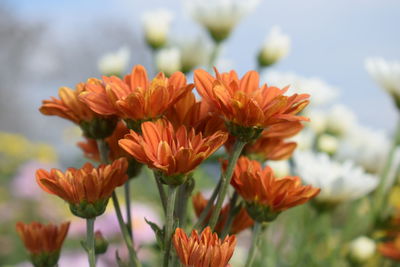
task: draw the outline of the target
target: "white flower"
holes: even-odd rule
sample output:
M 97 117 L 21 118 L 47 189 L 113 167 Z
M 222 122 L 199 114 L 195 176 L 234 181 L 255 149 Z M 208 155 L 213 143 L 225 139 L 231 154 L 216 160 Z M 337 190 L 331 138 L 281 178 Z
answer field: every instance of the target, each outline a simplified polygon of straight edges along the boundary
M 181 60 L 182 72 L 187 73 L 193 70 L 194 68 L 208 64 L 210 49 L 209 43 L 205 42 L 205 40 L 201 38 L 187 38 L 187 37 L 177 41 L 177 46 L 179 47 L 181 55 Z
M 181 68 L 181 56 L 180 52 L 178 48 L 165 48 L 160 50 L 159 50 L 156 55 L 156 59 L 155 60 L 158 71 L 164 72 L 167 76 L 171 75 L 175 72 L 180 70 Z
M 130 57 L 130 52 L 128 48 L 126 47 L 121 47 L 119 50 L 105 54 L 98 60 L 98 68 L 101 73 L 108 76 L 113 75 L 115 75 L 122 76 L 128 65 Z
M 314 77 L 306 78 L 290 72 L 285 73 L 273 71 L 274 72 L 268 72 L 264 77 L 265 82 L 269 85 L 274 86 L 281 87 L 290 86 L 289 93 L 306 93 L 311 95 L 310 100 L 310 106 L 321 106 L 333 101 L 337 97 L 339 93 L 337 88 L 327 84 L 323 80 Z
M 356 125 L 356 116 L 354 112 L 346 106 L 339 104 L 334 104 L 327 113 L 326 124 L 326 131 L 331 134 L 341 136 L 343 136 L 350 132 Z
M 282 177 L 290 175 L 290 166 L 288 161 L 286 160 L 282 160 L 278 161 L 268 161 L 267 166 L 271 167 L 276 177 Z
M 357 199 L 365 195 L 374 190 L 378 183 L 378 178 L 372 175 L 368 174 L 360 167 L 355 166 L 352 162 L 348 161 L 341 163 L 331 160 L 327 154 L 321 153 L 316 154 L 309 151 L 299 151 L 295 153 L 296 171 L 306 184 L 310 184 L 321 189 L 320 193 L 316 198 L 317 201 L 324 203 L 337 203 Z
M 289 52 L 290 48 L 290 37 L 280 31 L 282 30 L 277 26 L 273 26 L 269 34 L 266 38 L 262 47 L 259 54 L 258 59 L 259 65 L 263 67 L 269 66 L 275 63 L 285 57 L 286 57 Z
M 326 153 L 331 155 L 335 153 L 337 151 L 338 145 L 339 142 L 337 137 L 327 134 L 323 134 L 318 137 L 318 141 L 317 146 L 318 146 L 318 150 Z
M 382 58 L 367 58 L 365 62 L 365 67 L 368 72 L 373 79 L 384 89 L 393 96 L 398 106 L 400 105 L 400 62 L 396 61 L 390 62 Z
M 360 236 L 352 241 L 350 244 L 349 249 L 349 254 L 352 259 L 360 263 L 362 263 L 366 261 L 371 258 L 374 254 L 376 250 L 376 246 L 375 242 L 371 239 L 365 236 Z
M 315 139 L 315 135 L 310 129 L 306 128 L 305 128 L 298 134 L 293 137 L 288 139 L 289 140 L 297 143 L 297 149 L 300 150 L 308 150 L 312 149 L 314 140 Z
M 352 128 L 350 132 L 343 138 L 339 145 L 337 153 L 335 157 L 342 161 L 350 159 L 359 165 L 363 166 L 365 170 L 371 173 L 377 173 L 381 171 L 386 161 L 391 144 L 389 138 L 381 131 L 373 130 L 369 128 L 358 125 Z
M 150 46 L 154 49 L 158 49 L 162 47 L 166 44 L 168 37 L 171 22 L 173 18 L 172 14 L 169 10 L 163 9 L 158 9 L 153 11 L 144 13 L 142 19 L 145 37 L 148 44 Z
M 186 8 L 191 16 L 198 22 L 205 27 L 216 42 L 220 42 L 226 39 L 240 20 L 254 9 L 261 0 L 184 0 Z

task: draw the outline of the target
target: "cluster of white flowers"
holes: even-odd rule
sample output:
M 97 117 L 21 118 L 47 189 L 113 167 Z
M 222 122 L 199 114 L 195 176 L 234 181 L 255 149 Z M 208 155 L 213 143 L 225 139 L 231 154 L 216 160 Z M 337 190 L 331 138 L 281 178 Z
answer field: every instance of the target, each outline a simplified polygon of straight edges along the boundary
M 295 153 L 296 170 L 297 172 L 306 184 L 310 184 L 321 189 L 320 193 L 316 198 L 318 202 L 337 203 L 357 199 L 364 196 L 374 190 L 378 183 L 379 179 L 375 176 L 368 174 L 360 167 L 356 166 L 350 161 L 346 161 L 343 163 L 337 162 L 330 158 L 327 154 L 321 153 L 314 153 L 310 151 L 299 151 Z
M 277 62 L 288 55 L 290 48 L 290 37 L 282 32 L 278 26 L 273 26 L 270 32 L 267 36 L 261 49 L 258 56 L 258 62 L 261 67 L 266 67 L 271 65 Z
M 126 47 L 121 47 L 119 50 L 105 54 L 98 60 L 98 68 L 101 73 L 105 75 L 117 75 L 121 76 L 127 68 L 129 63 L 130 56 L 130 52 L 128 48 Z

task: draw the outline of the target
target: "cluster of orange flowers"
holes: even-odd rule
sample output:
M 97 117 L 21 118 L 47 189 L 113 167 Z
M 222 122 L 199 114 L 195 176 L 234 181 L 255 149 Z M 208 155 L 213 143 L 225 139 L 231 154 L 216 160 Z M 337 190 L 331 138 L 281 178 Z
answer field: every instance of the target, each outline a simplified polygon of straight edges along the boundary
M 128 177 L 136 175 L 139 162 L 161 174 L 163 183 L 176 186 L 185 183 L 189 174 L 206 159 L 223 145 L 230 152 L 234 143 L 239 141 L 247 144 L 241 154 L 264 160 L 277 160 L 289 158 L 296 147 L 296 143 L 284 141 L 302 130 L 301 121 L 309 120 L 299 114 L 309 102 L 307 94 L 284 95 L 288 88 L 281 89 L 259 84 L 259 74 L 251 70 L 240 79 L 236 72 L 220 73 L 215 69 L 215 77 L 203 70 L 195 70 L 194 84 L 188 83 L 184 74 L 179 71 L 167 78 L 162 72 L 150 81 L 143 66 L 135 66 L 130 74 L 123 79 L 112 77 L 93 78 L 77 85 L 75 90 L 64 87 L 59 90 L 59 97 L 44 101 L 40 111 L 46 115 L 55 115 L 69 120 L 80 126 L 87 140 L 78 144 L 88 158 L 99 161 L 102 156 L 95 140 L 104 140 L 108 147 L 107 160 L 112 163 L 95 167 L 89 163 L 78 169 L 71 168 L 64 172 L 54 169 L 50 171 L 38 170 L 36 174 L 37 181 L 41 188 L 47 192 L 58 196 L 68 202 L 73 213 L 81 218 L 92 218 L 102 214 L 114 189 L 127 181 Z M 310 186 L 303 186 L 299 177 L 276 178 L 269 166 L 263 169 L 260 163 L 242 156 L 236 165 L 231 183 L 244 202 L 236 212 L 229 233 L 235 234 L 253 225 L 254 221 L 261 222 L 271 221 L 282 211 L 304 203 L 318 194 L 319 190 Z M 195 230 L 189 239 L 182 229 L 177 228 L 173 238 L 173 243 L 183 266 L 226 266 L 233 253 L 236 242 L 234 235 L 221 240 L 209 227 L 199 236 Z M 230 211 L 234 208 L 228 205 L 222 208 L 215 231 L 220 234 L 226 225 Z M 208 201 L 199 193 L 192 198 L 196 213 L 199 217 Z M 194 86 L 202 97 L 201 101 L 197 101 L 192 90 Z M 207 222 L 214 208 L 206 218 Z

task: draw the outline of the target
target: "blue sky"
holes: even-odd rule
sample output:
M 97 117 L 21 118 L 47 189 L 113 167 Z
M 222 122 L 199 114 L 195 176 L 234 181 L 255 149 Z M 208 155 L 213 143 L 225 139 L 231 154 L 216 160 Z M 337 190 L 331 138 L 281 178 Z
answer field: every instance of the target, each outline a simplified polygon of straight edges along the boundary
M 254 56 L 269 29 L 273 25 L 278 25 L 292 37 L 292 48 L 290 56 L 277 65 L 275 71 L 291 71 L 306 76 L 316 76 L 341 89 L 341 101 L 355 110 L 361 122 L 371 126 L 393 129 L 397 114 L 389 98 L 370 78 L 364 69 L 364 59 L 369 56 L 380 56 L 392 60 L 400 60 L 400 36 L 399 32 L 400 0 L 337 0 L 333 1 L 315 0 L 264 0 L 255 11 L 241 22 L 224 48 L 223 56 L 234 60 L 236 69 L 242 73 L 254 67 Z M 122 20 L 132 25 L 133 30 L 140 31 L 140 16 L 145 11 L 161 7 L 170 8 L 176 16 L 173 26 L 173 34 L 188 33 L 194 36 L 193 32 L 202 30 L 184 13 L 181 0 L 117 0 L 113 1 L 99 0 L 70 1 L 30 0 L 8 1 L 17 12 L 29 19 L 41 18 L 46 20 L 54 31 L 59 33 L 60 38 L 73 36 L 78 27 L 87 23 L 97 17 Z

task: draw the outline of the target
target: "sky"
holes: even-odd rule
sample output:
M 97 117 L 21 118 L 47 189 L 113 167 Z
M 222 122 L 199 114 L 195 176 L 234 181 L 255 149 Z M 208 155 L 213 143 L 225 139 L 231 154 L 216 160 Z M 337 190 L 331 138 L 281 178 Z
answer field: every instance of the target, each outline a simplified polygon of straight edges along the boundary
M 379 56 L 389 60 L 400 60 L 400 36 L 399 32 L 400 0 L 337 0 L 333 1 L 317 0 L 263 0 L 255 11 L 242 20 L 223 49 L 222 56 L 233 61 L 235 69 L 242 73 L 255 67 L 255 55 L 271 26 L 279 25 L 285 33 L 289 34 L 292 40 L 292 48 L 288 57 L 274 67 L 276 71 L 293 72 L 308 77 L 318 77 L 341 89 L 340 101 L 354 110 L 362 123 L 370 126 L 392 130 L 398 116 L 389 96 L 375 84 L 364 69 L 364 59 L 371 56 Z M 203 30 L 185 13 L 181 0 L 117 0 L 113 1 L 101 0 L 68 1 L 63 0 L 16 0 L 8 2 L 14 9 L 28 20 L 42 19 L 46 21 L 61 40 L 72 38 L 78 29 L 98 17 L 120 20 L 132 25 L 132 29 L 140 33 L 140 20 L 143 12 L 160 8 L 169 8 L 175 15 L 172 31 L 172 35 L 181 35 L 194 36 Z

